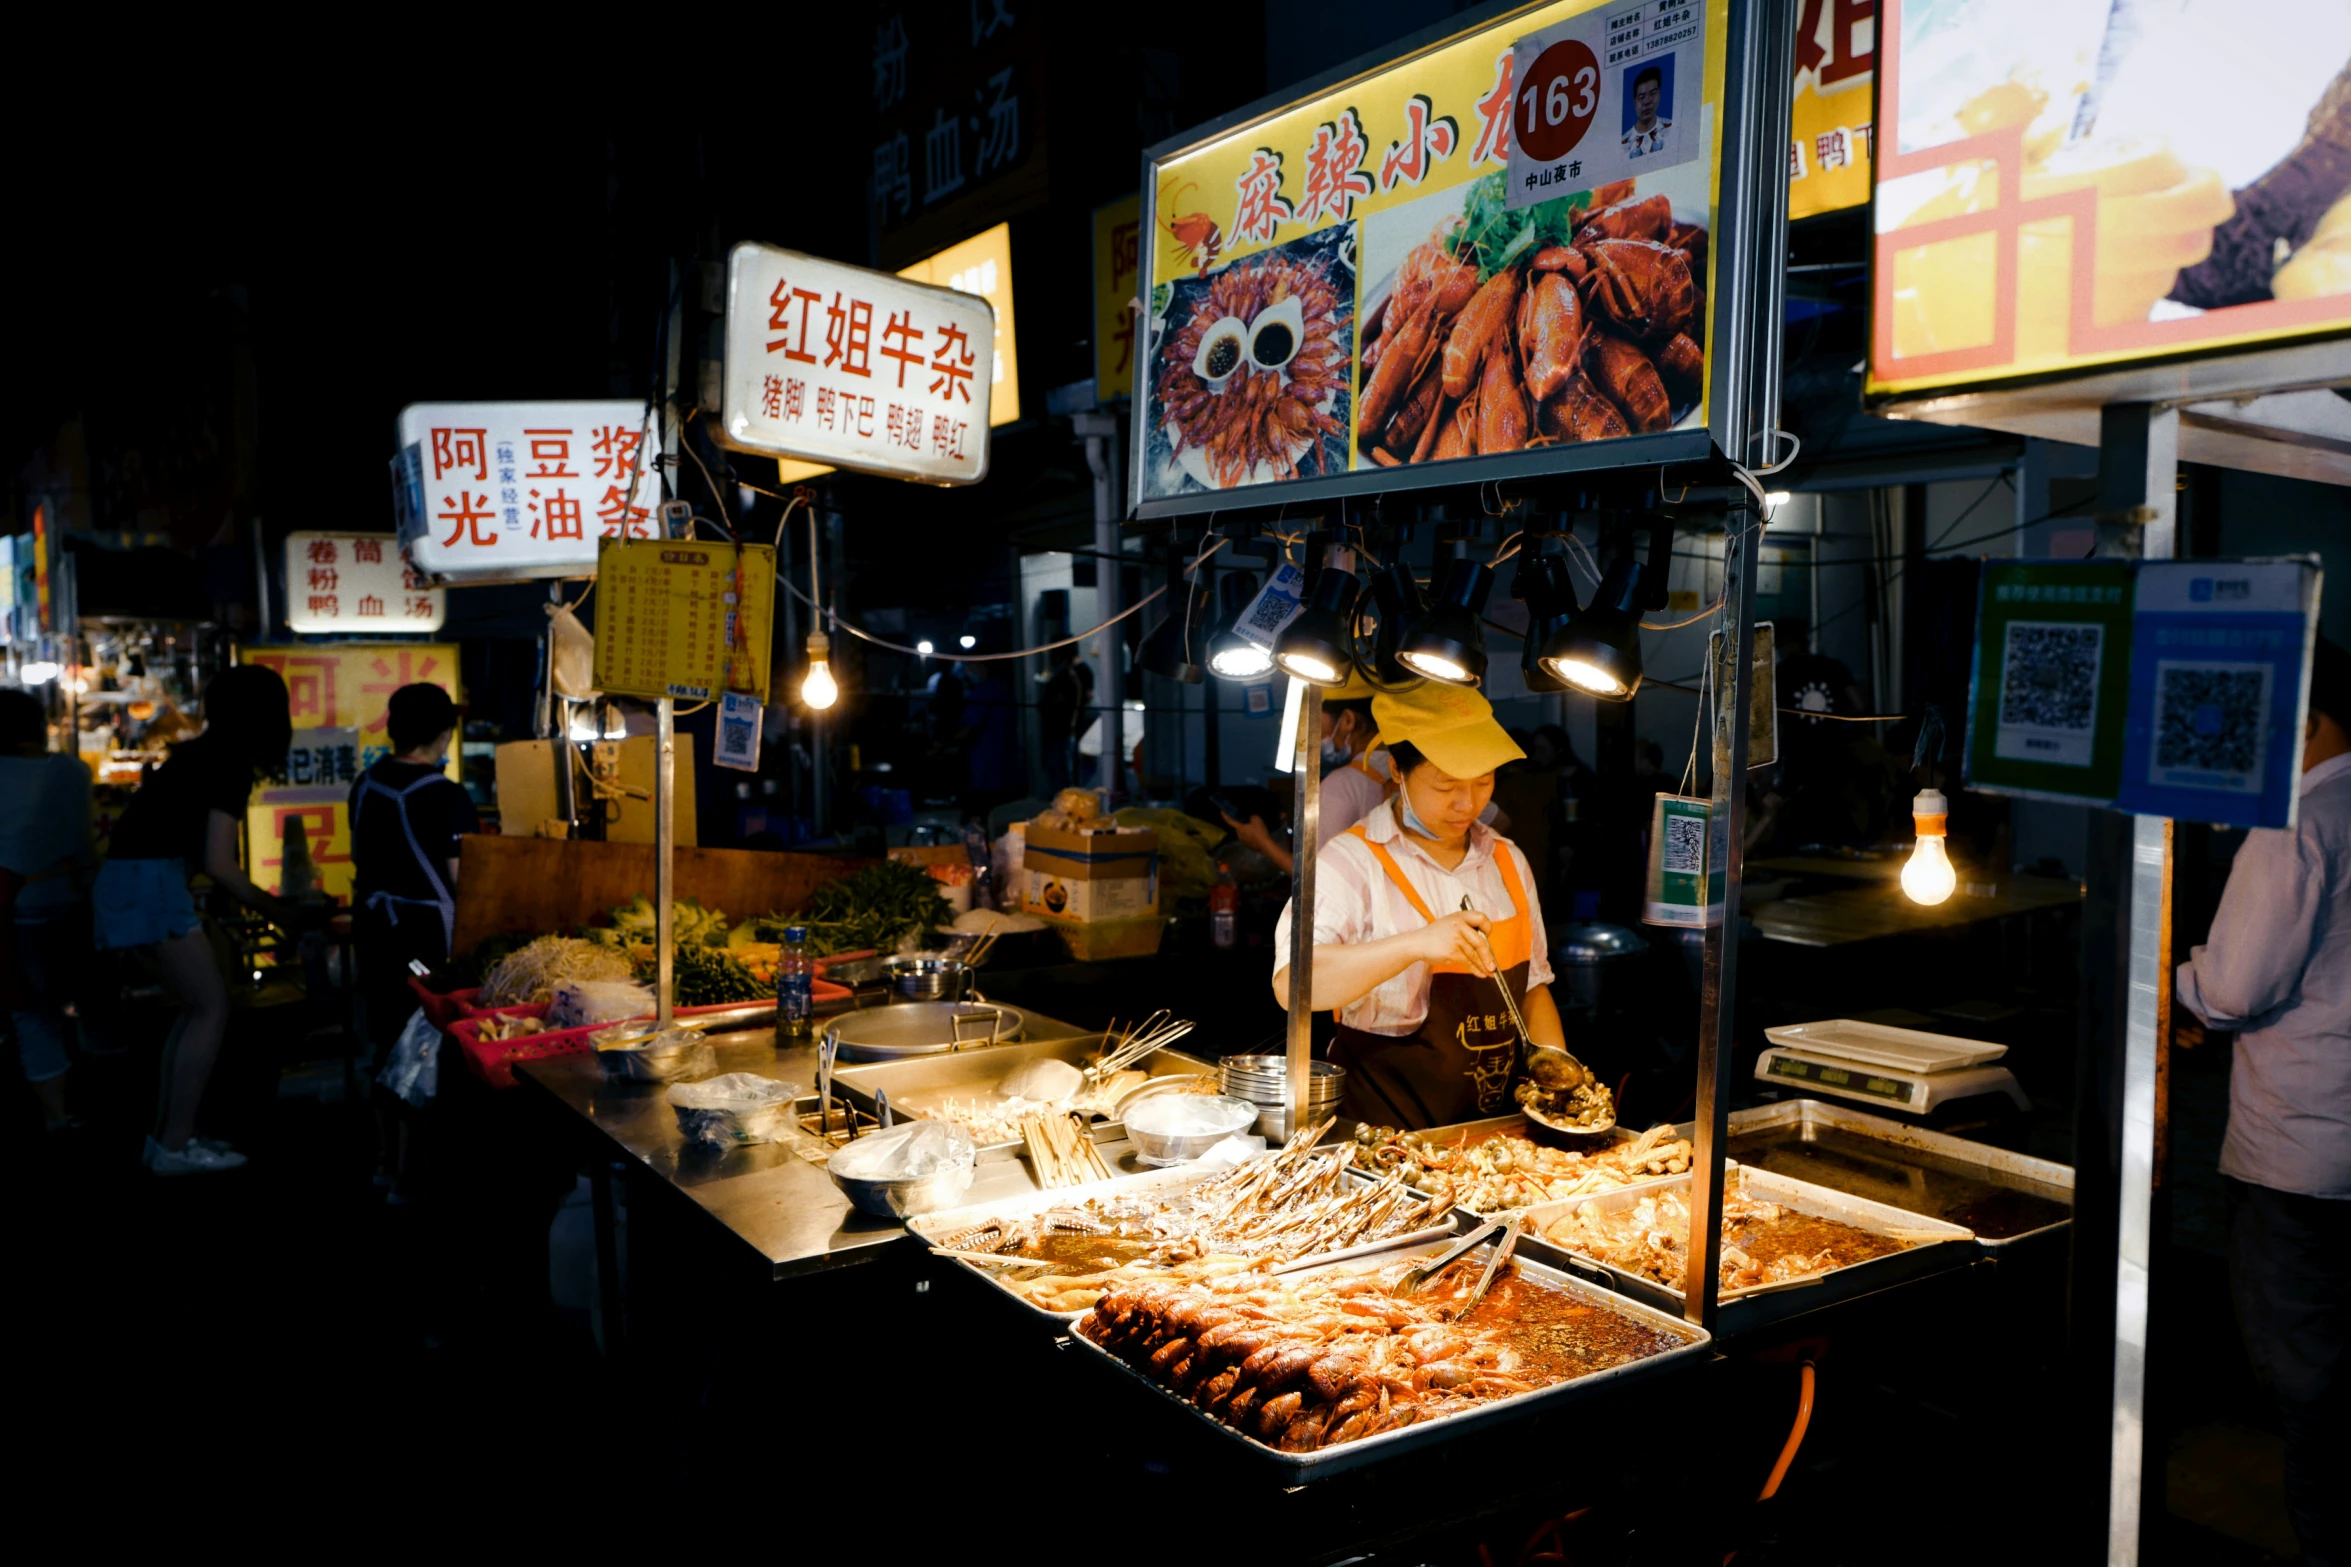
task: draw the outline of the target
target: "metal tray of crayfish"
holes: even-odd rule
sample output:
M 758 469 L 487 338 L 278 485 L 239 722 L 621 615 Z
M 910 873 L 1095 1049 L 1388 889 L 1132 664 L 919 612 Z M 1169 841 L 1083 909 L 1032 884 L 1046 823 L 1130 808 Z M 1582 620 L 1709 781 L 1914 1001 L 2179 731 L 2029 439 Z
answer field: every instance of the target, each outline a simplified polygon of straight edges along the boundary
M 895 1062 L 839 1067 L 833 1079 L 834 1092 L 869 1114 L 875 1109 L 875 1092 L 886 1092 L 895 1115 L 932 1118 L 930 1108 L 945 1099 L 986 1100 L 994 1097 L 996 1085 L 1014 1070 L 1034 1060 L 1058 1060 L 1080 1067 L 1101 1055 L 1105 1037 L 1100 1032 L 1053 1038 L 1033 1039 L 972 1050 L 924 1056 Z M 1134 1068 L 1149 1078 L 1216 1075 L 1212 1062 L 1164 1047 L 1136 1062 Z M 1018 1138 L 979 1143 L 977 1157 L 983 1163 L 1021 1158 L 1026 1146 Z M 1096 1112 L 1089 1132 L 1096 1144 L 1117 1142 L 1125 1138 L 1124 1123 L 1113 1115 Z
M 1168 1202 L 1234 1167 L 1186 1165 L 1125 1175 L 1072 1187 L 1031 1192 L 917 1216 L 907 1221 L 907 1229 L 918 1239 L 935 1247 L 991 1223 L 1027 1221 L 1063 1208 L 1076 1209 L 1093 1200 L 1137 1203 Z M 1456 1232 L 1450 1215 L 1421 1228 L 1358 1246 L 1265 1264 L 1266 1272 L 1277 1275 L 1357 1256 L 1383 1252 L 1402 1244 L 1441 1239 Z M 1058 1312 L 1037 1304 L 1010 1286 L 1017 1280 L 1004 1266 L 957 1254 L 956 1266 L 981 1278 L 1053 1329 L 1064 1332 L 1087 1308 Z M 1082 1242 L 1082 1232 L 1073 1230 L 1072 1236 Z
M 1717 1330 L 1725 1339 L 1792 1315 L 1945 1269 L 1965 1266 L 1977 1255 L 1968 1229 L 1788 1177 L 1734 1164 L 1725 1167 L 1726 1190 L 1780 1205 L 1802 1215 L 1831 1220 L 1877 1235 L 1899 1237 L 1908 1243 L 1901 1250 L 1795 1278 L 1721 1290 Z M 1537 1205 L 1524 1211 L 1527 1234 L 1521 1248 L 1634 1299 L 1677 1314 L 1685 1308 L 1682 1290 L 1547 1239 L 1550 1227 L 1580 1207 L 1603 1213 L 1624 1210 L 1663 1193 L 1685 1191 L 1692 1177 L 1685 1175 L 1667 1181 Z
M 1555 1266 L 1524 1255 L 1524 1242 L 1509 1264 L 1524 1278 L 1570 1299 L 1563 1312 L 1609 1314 L 1611 1332 L 1641 1334 L 1657 1345 L 1649 1353 L 1522 1393 L 1506 1394 L 1463 1410 L 1309 1451 L 1286 1451 L 1197 1408 L 1190 1397 L 1159 1382 L 1150 1372 L 1086 1336 L 1083 1317 L 1071 1335 L 1073 1343 L 1147 1389 L 1152 1395 L 1209 1427 L 1230 1445 L 1294 1483 L 1309 1482 L 1511 1422 L 1554 1413 L 1637 1380 L 1645 1381 L 1693 1366 L 1709 1354 L 1710 1334 L 1675 1314 L 1617 1294 Z M 1285 1283 L 1345 1273 L 1368 1274 L 1441 1254 L 1453 1242 L 1442 1239 L 1418 1242 L 1400 1241 L 1347 1258 L 1303 1264 L 1284 1276 Z M 1492 1243 L 1472 1252 L 1467 1266 L 1482 1267 Z
M 1456 1149 L 1479 1146 L 1504 1137 L 1522 1137 L 1544 1149 L 1596 1153 L 1637 1142 L 1642 1134 L 1621 1126 L 1593 1134 L 1567 1134 L 1529 1123 L 1523 1115 L 1513 1113 L 1398 1134 L 1421 1141 Z M 1378 1180 L 1386 1171 L 1371 1161 L 1375 1148 L 1367 1145 L 1354 1172 L 1359 1179 Z M 1506 1205 L 1489 1209 L 1462 1204 L 1455 1211 L 1470 1218 L 1483 1219 L 1527 1204 Z M 1643 1176 L 1611 1191 L 1649 1185 L 1680 1178 L 1671 1171 Z M 1661 1133 L 1668 1142 L 1689 1140 L 1684 1129 L 1667 1127 Z M 1425 1198 L 1434 1194 L 1415 1183 L 1406 1188 Z

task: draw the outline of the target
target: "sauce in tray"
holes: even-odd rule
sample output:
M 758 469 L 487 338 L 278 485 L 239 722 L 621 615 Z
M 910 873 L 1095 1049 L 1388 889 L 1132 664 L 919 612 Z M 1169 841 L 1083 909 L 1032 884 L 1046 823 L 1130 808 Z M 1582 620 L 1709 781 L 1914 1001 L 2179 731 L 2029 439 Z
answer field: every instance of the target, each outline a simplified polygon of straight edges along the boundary
M 1994 1172 L 1957 1168 L 1937 1155 L 1828 1126 L 1789 1125 L 1731 1137 L 1727 1156 L 1741 1163 L 1968 1228 L 1987 1239 L 2000 1241 L 2070 1219 L 2071 1207 L 2058 1190 L 2016 1177 L 2000 1177 Z
M 1514 1265 L 1493 1286 L 1470 1320 L 1494 1328 L 1500 1341 L 1519 1355 L 1529 1380 L 1568 1381 L 1681 1347 L 1685 1339 L 1526 1276 Z

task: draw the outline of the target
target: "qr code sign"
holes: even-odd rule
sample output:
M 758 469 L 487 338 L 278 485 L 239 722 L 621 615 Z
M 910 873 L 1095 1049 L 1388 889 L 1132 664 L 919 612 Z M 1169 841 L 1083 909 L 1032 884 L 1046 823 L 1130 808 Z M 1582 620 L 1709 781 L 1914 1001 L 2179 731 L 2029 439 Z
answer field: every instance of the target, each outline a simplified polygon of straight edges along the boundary
M 1247 624 L 1252 629 L 1270 636 L 1279 632 L 1298 607 L 1296 601 L 1269 591 L 1260 595 L 1251 609 Z
M 2244 793 L 2259 793 L 2265 769 L 2272 670 L 2265 665 L 2164 662 L 2158 663 L 2151 783 L 2184 784 Z
M 1668 874 L 1700 875 L 1705 869 L 1706 818 L 1700 815 L 1666 814 L 1663 823 L 1665 835 L 1661 869 Z
M 2097 623 L 2010 621 L 2005 631 L 1995 752 L 2003 758 L 2082 766 L 2090 764 L 2094 747 L 2098 691 L 2103 660 L 2105 628 Z

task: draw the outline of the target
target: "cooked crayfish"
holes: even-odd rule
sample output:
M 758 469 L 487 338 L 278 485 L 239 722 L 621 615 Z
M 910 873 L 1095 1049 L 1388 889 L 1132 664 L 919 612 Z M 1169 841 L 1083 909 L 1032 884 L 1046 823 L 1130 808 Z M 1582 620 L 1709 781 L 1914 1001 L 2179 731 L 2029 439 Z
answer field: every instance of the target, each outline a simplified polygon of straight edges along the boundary
M 1234 263 L 1216 275 L 1161 352 L 1158 392 L 1175 452 L 1198 447 L 1217 487 L 1239 485 L 1261 465 L 1288 479 L 1325 436 L 1342 435 L 1345 429 L 1326 409 L 1347 378 L 1339 302 L 1325 263 L 1309 263 L 1272 253 Z M 1295 353 L 1271 369 L 1235 349 L 1212 368 L 1224 372 L 1204 379 L 1198 363 L 1203 342 L 1229 320 L 1244 331 L 1260 316 L 1295 301 Z

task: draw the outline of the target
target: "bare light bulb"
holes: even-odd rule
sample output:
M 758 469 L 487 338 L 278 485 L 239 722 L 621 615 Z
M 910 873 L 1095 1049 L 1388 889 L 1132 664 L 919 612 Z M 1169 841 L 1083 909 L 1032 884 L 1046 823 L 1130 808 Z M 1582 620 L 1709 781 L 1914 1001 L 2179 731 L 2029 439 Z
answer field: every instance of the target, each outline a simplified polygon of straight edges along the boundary
M 1624 683 L 1613 674 L 1586 660 L 1573 658 L 1556 657 L 1541 661 L 1553 675 L 1581 689 L 1601 695 L 1614 696 L 1624 691 Z
M 918 640 L 916 647 L 918 654 L 924 657 L 930 657 L 935 651 L 935 645 L 928 639 Z
M 1948 800 L 1939 790 L 1930 789 L 1919 792 L 1912 803 L 1916 838 L 1913 854 L 1903 867 L 1900 879 L 1903 890 L 1912 901 L 1928 907 L 1947 901 L 1956 887 L 1956 875 L 1946 850 Z
M 1421 675 L 1447 684 L 1468 685 L 1476 683 L 1469 671 L 1454 661 L 1437 654 L 1416 650 L 1399 651 L 1398 659 L 1408 668 Z
M 801 699 L 805 706 L 813 710 L 829 709 L 838 698 L 838 687 L 828 668 L 829 638 L 822 632 L 811 633 L 807 641 L 808 669 L 801 688 Z

